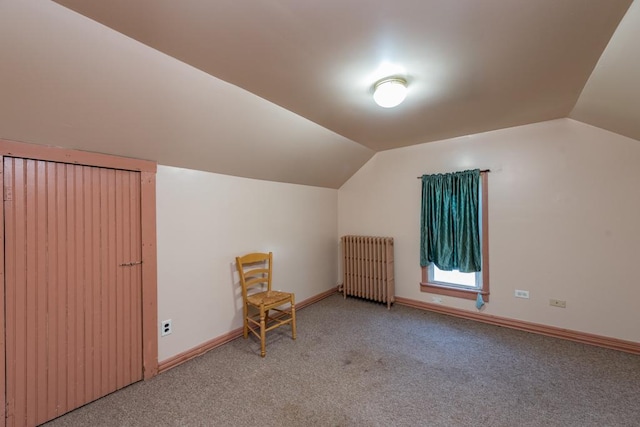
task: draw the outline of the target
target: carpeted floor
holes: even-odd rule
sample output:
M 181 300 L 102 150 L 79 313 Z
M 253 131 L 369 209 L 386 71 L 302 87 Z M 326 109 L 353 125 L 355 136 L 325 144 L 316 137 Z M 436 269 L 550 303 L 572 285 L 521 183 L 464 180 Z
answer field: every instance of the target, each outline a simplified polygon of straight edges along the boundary
M 487 426 L 640 426 L 640 356 L 498 327 L 396 305 L 389 311 L 381 305 L 335 295 L 298 312 L 298 340 L 292 341 L 287 327 L 270 332 L 266 358 L 260 359 L 258 340 L 240 338 L 145 382 L 137 383 L 46 424 L 50 427 L 77 426 Z

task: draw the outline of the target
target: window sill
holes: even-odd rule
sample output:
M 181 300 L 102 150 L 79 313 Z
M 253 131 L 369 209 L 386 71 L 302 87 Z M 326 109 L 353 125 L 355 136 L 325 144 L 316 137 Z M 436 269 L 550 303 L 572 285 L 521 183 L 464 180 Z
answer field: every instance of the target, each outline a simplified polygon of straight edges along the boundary
M 475 300 L 477 299 L 477 294 L 481 293 L 484 301 L 489 302 L 489 293 L 481 290 L 473 289 L 462 289 L 457 287 L 453 287 L 427 282 L 420 282 L 420 288 L 421 292 L 425 292 L 455 297 L 464 299 Z

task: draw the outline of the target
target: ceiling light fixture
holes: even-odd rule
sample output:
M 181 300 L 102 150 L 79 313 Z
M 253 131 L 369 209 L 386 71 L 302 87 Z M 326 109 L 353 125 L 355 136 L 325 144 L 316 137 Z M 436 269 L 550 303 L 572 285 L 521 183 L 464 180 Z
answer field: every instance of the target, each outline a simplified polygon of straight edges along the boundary
M 398 77 L 388 77 L 390 78 L 385 78 L 377 82 L 374 86 L 374 91 L 373 98 L 378 105 L 385 108 L 391 108 L 396 106 L 403 102 L 407 94 L 407 82 L 405 79 Z

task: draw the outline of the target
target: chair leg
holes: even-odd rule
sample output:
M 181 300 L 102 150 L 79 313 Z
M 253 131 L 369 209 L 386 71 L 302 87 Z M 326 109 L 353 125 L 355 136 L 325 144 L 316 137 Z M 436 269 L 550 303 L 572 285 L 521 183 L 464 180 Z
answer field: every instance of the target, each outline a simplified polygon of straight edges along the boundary
M 245 303 L 245 305 L 243 311 L 244 316 L 243 319 L 243 335 L 244 339 L 247 339 L 248 337 L 248 318 L 247 320 L 248 312 L 248 308 Z
M 266 353 L 265 346 L 265 338 L 266 340 L 265 331 L 266 327 L 265 322 L 265 312 L 263 307 L 261 305 L 260 312 L 260 324 L 261 346 L 261 357 L 265 357 Z
M 292 330 L 292 339 L 296 340 L 296 321 L 295 304 L 294 297 L 292 297 L 291 304 Z

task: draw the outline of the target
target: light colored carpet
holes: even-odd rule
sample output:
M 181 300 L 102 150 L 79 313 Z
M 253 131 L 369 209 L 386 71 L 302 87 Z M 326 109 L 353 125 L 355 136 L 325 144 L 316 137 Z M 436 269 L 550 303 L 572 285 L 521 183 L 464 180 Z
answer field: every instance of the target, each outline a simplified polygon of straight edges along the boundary
M 79 426 L 482 426 L 640 426 L 640 356 L 498 327 L 396 305 L 389 311 L 382 305 L 334 295 L 298 312 L 298 340 L 292 341 L 288 326 L 271 332 L 268 339 L 266 359 L 259 358 L 259 341 L 240 338 L 145 382 L 137 383 L 48 423 L 48 427 Z

